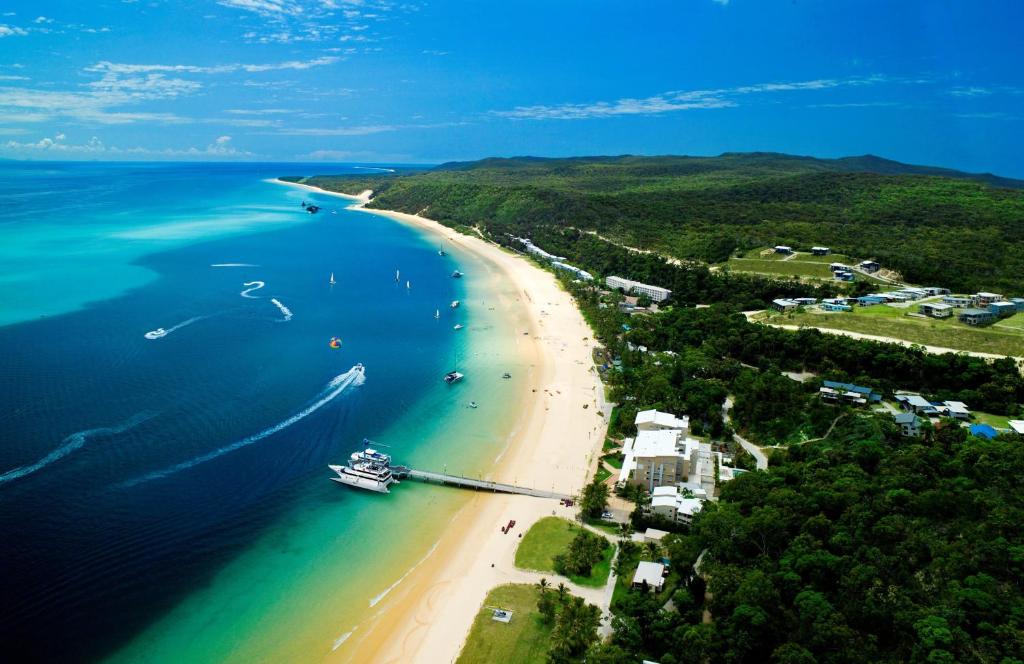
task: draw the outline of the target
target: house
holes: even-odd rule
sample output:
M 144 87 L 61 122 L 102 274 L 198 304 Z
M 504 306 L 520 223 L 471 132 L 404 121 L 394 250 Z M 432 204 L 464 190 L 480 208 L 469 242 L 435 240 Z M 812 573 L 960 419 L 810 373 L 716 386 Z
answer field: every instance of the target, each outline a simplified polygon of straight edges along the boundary
M 985 325 L 994 322 L 997 318 L 996 314 L 988 310 L 968 308 L 962 311 L 958 316 L 959 320 L 964 323 L 969 325 L 978 326 Z
M 951 305 L 939 303 L 924 303 L 917 306 L 921 314 L 935 318 L 947 318 L 952 316 L 953 308 Z
M 833 272 L 833 279 L 847 282 L 852 282 L 855 280 L 855 276 L 853 272 L 847 271 L 837 271 Z
M 667 531 L 651 528 L 647 528 L 645 532 L 642 534 L 644 541 L 653 542 L 659 542 L 663 540 L 663 538 L 669 534 Z
M 830 255 L 831 251 L 829 247 L 815 246 L 811 248 L 812 255 L 819 256 Z
M 972 424 L 969 429 L 971 435 L 988 439 L 994 439 L 998 434 L 998 430 L 987 424 Z
M 947 295 L 950 293 L 950 289 L 946 288 L 938 287 L 925 287 L 922 289 L 932 296 Z
M 836 312 L 851 312 L 853 308 L 849 305 L 831 302 L 825 302 L 821 305 L 821 309 L 825 311 Z
M 1013 302 L 1005 301 L 997 301 L 988 305 L 988 310 L 993 313 L 999 318 L 1011 316 L 1017 313 L 1017 307 Z
M 861 270 L 865 272 L 872 273 L 876 272 L 880 270 L 880 265 L 878 262 L 870 260 L 866 260 L 859 263 L 858 266 Z
M 813 305 L 817 303 L 817 298 L 807 297 L 802 297 L 798 298 L 793 298 L 793 301 L 802 306 Z
M 1008 300 L 1014 304 L 1018 312 L 1024 311 L 1024 298 L 1012 298 Z
M 913 394 L 902 394 L 895 397 L 897 401 L 903 409 L 921 415 L 937 415 L 938 412 L 934 405 L 919 395 Z
M 832 262 L 834 263 L 830 263 L 829 267 L 832 272 L 851 272 L 852 268 L 844 264 L 836 262 Z
M 782 245 L 778 245 L 774 247 L 774 253 L 785 254 L 793 254 L 793 249 L 789 246 Z
M 928 296 L 929 292 L 925 289 L 913 287 L 906 287 L 895 292 L 906 295 L 912 299 L 920 299 Z
M 682 492 L 677 486 L 663 486 L 655 488 L 651 494 L 650 511 L 656 514 L 676 523 L 691 523 L 693 516 L 702 509 L 704 500 Z
M 823 400 L 835 403 L 847 403 L 855 405 L 864 405 L 868 402 L 863 396 L 855 392 L 850 392 L 822 386 L 819 390 L 819 395 Z
M 955 419 L 966 420 L 970 419 L 970 412 L 967 406 L 963 402 L 955 401 L 945 401 L 937 404 L 934 404 L 938 412 L 944 415 Z
M 895 424 L 899 427 L 901 435 L 908 437 L 919 437 L 921 432 L 920 428 L 923 420 L 917 414 L 909 413 L 898 413 L 894 415 Z
M 943 303 L 956 308 L 970 308 L 973 304 L 973 300 L 970 296 L 956 295 L 946 295 L 942 301 Z
M 858 304 L 862 306 L 869 306 L 879 304 L 883 304 L 887 302 L 887 298 L 881 295 L 865 295 L 857 298 Z
M 785 312 L 793 310 L 800 306 L 796 301 L 787 299 L 775 299 L 772 303 L 772 308 L 780 312 Z
M 653 590 L 660 593 L 664 585 L 665 567 L 663 564 L 649 561 L 640 561 L 632 582 L 632 588 Z
M 864 399 L 868 402 L 880 402 L 883 395 L 872 388 L 853 384 L 825 380 L 822 387 L 836 391 L 853 393 Z
M 671 430 L 684 431 L 689 429 L 689 418 L 685 414 L 681 419 L 670 413 L 661 412 L 652 408 L 651 410 L 639 411 L 635 418 L 635 425 L 638 431 L 648 431 Z
M 991 303 L 1001 301 L 1004 299 L 1002 295 L 988 292 L 977 292 L 972 299 L 974 305 L 980 308 L 985 307 Z
M 610 276 L 605 279 L 607 285 L 611 288 L 616 289 L 622 289 L 626 294 L 642 295 L 646 296 L 654 302 L 661 302 L 669 298 L 672 292 L 671 290 L 655 286 L 616 276 Z
M 1009 420 L 1008 424 L 1011 430 L 1017 434 L 1024 435 L 1024 420 Z

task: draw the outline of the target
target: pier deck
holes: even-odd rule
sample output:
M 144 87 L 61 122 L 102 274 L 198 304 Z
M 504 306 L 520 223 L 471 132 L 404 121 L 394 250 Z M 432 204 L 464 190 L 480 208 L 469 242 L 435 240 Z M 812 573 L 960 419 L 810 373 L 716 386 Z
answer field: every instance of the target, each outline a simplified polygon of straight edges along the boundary
M 391 469 L 399 477 L 434 483 L 443 484 L 499 493 L 504 493 L 526 495 L 543 498 L 571 499 L 572 496 L 546 490 L 465 477 L 443 473 L 418 470 L 401 466 L 396 466 Z

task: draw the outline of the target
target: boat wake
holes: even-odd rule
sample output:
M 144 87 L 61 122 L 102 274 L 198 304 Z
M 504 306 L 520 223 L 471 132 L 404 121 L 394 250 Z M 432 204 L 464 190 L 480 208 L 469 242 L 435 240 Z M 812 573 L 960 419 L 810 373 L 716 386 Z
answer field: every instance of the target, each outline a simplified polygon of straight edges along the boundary
M 76 432 L 63 439 L 63 444 L 33 464 L 19 467 L 0 474 L 0 484 L 21 478 L 36 472 L 68 455 L 84 446 L 91 438 L 101 436 L 112 436 L 120 434 L 155 416 L 155 413 L 142 412 L 115 427 L 102 427 Z
M 284 317 L 280 322 L 286 322 L 290 320 L 293 316 L 292 311 L 275 298 L 271 298 L 271 302 L 280 310 Z
M 248 294 L 251 292 L 262 288 L 265 286 L 265 282 L 257 280 L 256 281 L 244 282 L 243 286 L 249 287 L 239 293 L 243 298 L 256 299 L 260 296 L 253 296 Z
M 210 316 L 197 316 L 182 322 L 168 329 L 160 328 L 150 331 L 144 334 L 144 338 L 152 340 L 162 338 L 175 331 L 193 323 L 209 317 Z
M 258 267 L 257 265 L 246 263 L 219 263 L 215 264 L 211 264 L 210 267 Z
M 348 371 L 333 378 L 310 406 L 281 422 L 258 433 L 190 460 L 182 462 L 163 470 L 153 472 L 120 485 L 126 488 L 168 476 L 217 458 L 231 452 L 258 442 L 292 425 L 310 415 L 329 403 L 349 388 L 362 385 L 365 381 L 365 371 L 361 364 L 357 364 Z

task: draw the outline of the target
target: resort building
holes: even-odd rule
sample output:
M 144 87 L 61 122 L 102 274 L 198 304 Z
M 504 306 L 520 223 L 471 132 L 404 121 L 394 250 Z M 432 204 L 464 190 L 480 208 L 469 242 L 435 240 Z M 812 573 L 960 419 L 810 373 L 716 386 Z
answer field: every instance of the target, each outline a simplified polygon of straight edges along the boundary
M 883 395 L 872 388 L 853 384 L 825 380 L 819 392 L 823 399 L 834 401 L 855 403 L 862 404 L 870 402 L 873 403 L 880 402 Z
M 919 437 L 921 432 L 921 425 L 923 420 L 917 414 L 909 413 L 898 413 L 893 416 L 896 424 L 900 429 L 901 436 L 909 437 Z
M 985 292 L 978 292 L 973 297 L 973 304 L 979 308 L 987 306 L 992 303 L 1004 300 L 1001 294 Z
M 692 495 L 687 495 L 687 491 L 675 486 L 663 486 L 654 489 L 651 495 L 650 511 L 673 522 L 689 524 L 692 520 L 693 515 L 702 510 L 703 500 Z
M 942 415 L 956 419 L 965 420 L 969 420 L 970 416 L 970 412 L 965 403 L 957 401 L 944 401 L 944 402 L 933 404 L 938 412 Z
M 931 296 L 946 295 L 950 294 L 950 289 L 946 288 L 938 287 L 924 287 L 923 290 L 927 292 Z
M 973 300 L 970 296 L 956 295 L 946 295 L 941 302 L 955 308 L 968 308 L 973 306 Z
M 772 308 L 780 312 L 785 312 L 794 310 L 800 306 L 799 303 L 793 300 L 785 299 L 775 299 L 772 303 Z
M 639 411 L 635 418 L 635 425 L 638 431 L 655 431 L 666 430 L 687 431 L 689 428 L 689 418 L 685 414 L 681 419 L 670 413 L 661 412 L 652 408 L 651 410 Z
M 605 281 L 610 288 L 617 289 L 621 288 L 626 294 L 631 293 L 637 295 L 644 295 L 650 298 L 654 302 L 661 302 L 671 296 L 671 290 L 655 286 L 650 285 L 616 276 L 608 276 Z
M 784 254 L 792 254 L 793 250 L 792 247 L 783 245 L 777 245 L 773 248 L 775 253 Z
M 661 563 L 646 561 L 640 561 L 632 582 L 632 588 L 637 589 L 645 588 L 655 592 L 659 592 L 663 589 L 666 570 L 665 566 Z
M 830 302 L 825 302 L 821 304 L 821 309 L 825 311 L 836 312 L 851 312 L 852 308 L 850 305 L 838 303 Z
M 834 263 L 830 263 L 829 267 L 832 272 L 851 272 L 852 268 L 844 264 L 836 262 L 832 262 Z
M 545 251 L 533 244 L 529 238 L 512 238 L 523 244 L 527 252 L 549 261 L 564 261 L 565 257 L 556 256 Z
M 829 247 L 813 246 L 811 250 L 812 255 L 819 256 L 830 255 L 831 251 Z
M 807 297 L 800 297 L 798 298 L 793 298 L 794 302 L 801 306 L 806 306 L 813 305 L 817 303 L 817 298 Z
M 1011 316 L 1017 313 L 1017 307 L 1013 302 L 1005 301 L 997 301 L 988 305 L 988 310 L 1000 318 Z
M 1024 298 L 1011 298 L 1009 301 L 1015 305 L 1017 311 L 1020 312 L 1024 311 Z
M 979 309 L 969 308 L 962 311 L 958 316 L 959 320 L 966 324 L 976 326 L 986 325 L 995 321 L 998 315 L 986 309 Z
M 834 279 L 846 282 L 851 282 L 855 281 L 855 274 L 851 271 L 836 271 L 832 273 Z
M 862 306 L 868 306 L 886 303 L 888 301 L 886 297 L 882 295 L 868 295 L 859 297 L 857 299 L 858 304 Z
M 1008 425 L 1012 431 L 1020 435 L 1024 435 L 1024 420 L 1009 420 Z
M 570 272 L 574 274 L 581 279 L 588 281 L 592 281 L 593 277 L 591 274 L 581 269 L 559 261 L 553 261 L 552 266 L 558 269 Z
M 913 394 L 902 394 L 896 396 L 896 400 L 904 410 L 915 413 L 919 415 L 932 416 L 938 415 L 938 411 L 934 405 L 919 395 Z
M 921 314 L 935 318 L 947 318 L 952 316 L 954 307 L 950 305 L 941 303 L 923 303 L 918 306 L 918 309 Z
M 865 272 L 872 273 L 876 272 L 880 270 L 880 265 L 878 262 L 870 260 L 865 260 L 858 264 L 858 267 Z

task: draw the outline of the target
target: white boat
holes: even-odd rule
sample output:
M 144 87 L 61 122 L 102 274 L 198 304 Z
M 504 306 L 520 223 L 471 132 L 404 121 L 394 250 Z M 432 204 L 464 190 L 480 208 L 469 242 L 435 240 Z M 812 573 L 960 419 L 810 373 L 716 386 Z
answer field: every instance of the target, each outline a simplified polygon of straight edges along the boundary
M 409 289 L 411 289 L 411 281 L 409 281 L 407 280 L 406 284 L 406 288 Z
M 396 269 L 395 280 L 397 282 L 395 283 L 400 282 L 400 271 Z
M 389 493 L 389 487 L 398 482 L 392 474 L 389 464 L 371 460 L 364 459 L 350 461 L 349 465 L 329 465 L 328 467 L 337 474 L 337 477 L 330 477 L 332 481 L 381 493 Z
M 461 380 L 464 376 L 463 374 L 457 371 L 452 371 L 444 375 L 444 381 L 450 385 Z
M 459 300 L 454 300 L 453 302 L 452 300 L 450 307 L 453 309 L 458 308 L 460 304 Z
M 475 409 L 479 406 L 478 405 L 475 401 L 472 401 L 468 404 L 470 408 Z
M 465 274 L 458 270 L 456 270 L 451 274 L 452 278 L 461 278 Z
M 151 340 L 160 338 L 166 336 L 167 332 L 164 328 L 158 328 L 155 330 L 151 331 L 144 334 L 144 337 Z
M 463 329 L 464 326 L 461 324 L 457 324 L 455 325 L 454 325 L 453 329 L 457 331 Z
M 440 315 L 439 310 L 438 308 L 435 312 L 434 318 L 437 319 L 439 319 Z
M 336 282 L 333 271 L 330 276 L 329 283 L 333 286 Z

